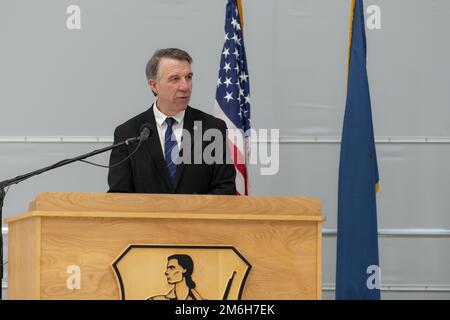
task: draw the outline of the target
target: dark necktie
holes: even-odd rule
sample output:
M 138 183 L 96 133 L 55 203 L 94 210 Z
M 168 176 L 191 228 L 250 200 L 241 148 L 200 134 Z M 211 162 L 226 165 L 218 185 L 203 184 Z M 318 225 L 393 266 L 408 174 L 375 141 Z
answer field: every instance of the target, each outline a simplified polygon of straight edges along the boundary
M 174 133 L 172 128 L 174 123 L 175 123 L 175 119 L 171 117 L 166 118 L 167 128 L 165 132 L 165 158 L 170 180 L 172 184 L 172 188 L 176 187 L 175 186 L 176 170 L 176 165 L 174 162 L 176 155 L 178 155 L 178 147 Z M 172 158 L 172 154 L 174 155 Z

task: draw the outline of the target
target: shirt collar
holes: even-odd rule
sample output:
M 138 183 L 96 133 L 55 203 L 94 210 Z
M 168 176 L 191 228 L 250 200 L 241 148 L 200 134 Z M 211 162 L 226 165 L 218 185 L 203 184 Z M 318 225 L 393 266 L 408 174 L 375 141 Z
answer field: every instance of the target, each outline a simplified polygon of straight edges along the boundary
M 155 101 L 153 109 L 155 120 L 159 126 L 162 126 L 164 124 L 167 117 L 166 115 L 159 110 Z M 177 124 L 179 124 L 183 121 L 185 113 L 185 110 L 180 111 L 180 112 L 173 116 L 171 117 L 174 118 L 177 122 Z

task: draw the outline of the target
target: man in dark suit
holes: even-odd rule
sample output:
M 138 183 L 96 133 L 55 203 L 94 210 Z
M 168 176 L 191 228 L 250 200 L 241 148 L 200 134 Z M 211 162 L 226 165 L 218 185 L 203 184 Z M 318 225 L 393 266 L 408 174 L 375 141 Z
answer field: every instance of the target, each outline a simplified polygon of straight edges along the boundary
M 143 143 L 141 147 L 130 159 L 118 166 L 110 168 L 108 176 L 109 192 L 164 193 L 193 194 L 236 194 L 235 180 L 236 174 L 234 165 L 227 161 L 227 151 L 226 126 L 225 122 L 201 111 L 188 106 L 192 89 L 192 78 L 193 74 L 191 68 L 192 59 L 187 52 L 179 49 L 170 48 L 157 50 L 147 64 L 146 73 L 149 86 L 157 99 L 149 109 L 117 127 L 114 133 L 114 142 L 119 142 L 131 137 L 138 136 L 143 124 L 149 124 L 152 129 L 149 139 Z M 194 161 L 194 153 L 194 144 L 198 143 L 199 127 L 203 130 L 213 129 L 220 131 L 221 141 L 200 141 L 201 152 L 211 143 L 218 143 L 221 148 L 221 159 L 212 163 L 208 161 Z M 136 148 L 135 144 L 113 150 L 110 157 L 110 165 L 117 163 L 128 156 Z M 183 157 L 183 153 L 192 155 L 189 161 L 180 162 Z

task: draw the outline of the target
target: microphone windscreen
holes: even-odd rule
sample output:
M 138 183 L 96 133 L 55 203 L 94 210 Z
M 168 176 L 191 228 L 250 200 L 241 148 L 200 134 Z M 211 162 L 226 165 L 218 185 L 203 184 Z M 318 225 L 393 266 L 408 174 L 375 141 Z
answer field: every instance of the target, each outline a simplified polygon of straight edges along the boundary
M 140 130 L 140 141 L 144 141 L 148 139 L 149 137 L 153 132 L 153 128 L 152 124 L 148 123 L 145 123 L 141 125 Z

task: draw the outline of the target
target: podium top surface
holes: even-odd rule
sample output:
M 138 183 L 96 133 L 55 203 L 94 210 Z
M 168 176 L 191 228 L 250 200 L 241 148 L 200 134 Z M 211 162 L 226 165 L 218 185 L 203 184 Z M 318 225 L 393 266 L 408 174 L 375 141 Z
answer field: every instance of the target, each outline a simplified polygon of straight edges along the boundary
M 30 203 L 30 212 L 16 217 L 5 219 L 6 224 L 32 217 L 69 217 L 116 218 L 153 218 L 166 219 L 239 220 L 314 221 L 320 222 L 326 220 L 321 214 L 321 206 L 319 198 L 307 197 L 273 196 L 240 196 L 206 195 L 145 194 L 100 193 L 42 193 L 37 196 L 36 200 Z

